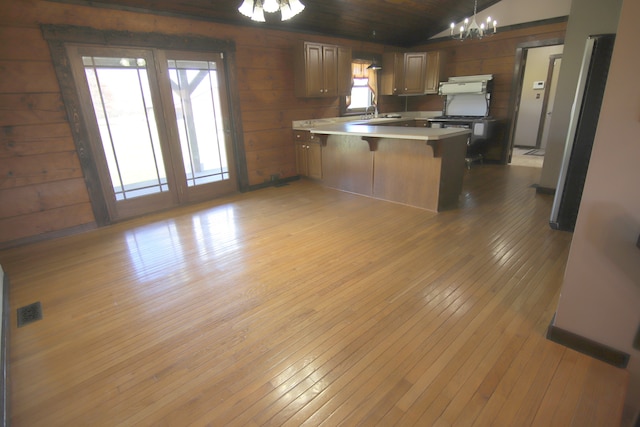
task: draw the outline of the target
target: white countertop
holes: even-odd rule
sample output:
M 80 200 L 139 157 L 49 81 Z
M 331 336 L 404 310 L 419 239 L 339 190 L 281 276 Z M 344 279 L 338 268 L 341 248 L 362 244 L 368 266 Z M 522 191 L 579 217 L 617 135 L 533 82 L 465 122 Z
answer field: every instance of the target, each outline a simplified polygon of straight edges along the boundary
M 389 126 L 379 126 L 371 124 L 366 124 L 356 121 L 356 122 L 319 125 L 315 127 L 308 129 L 312 134 L 339 135 L 369 137 L 419 140 L 426 141 L 439 140 L 471 133 L 469 129 L 457 128 L 437 128 L 415 127 Z M 387 119 L 390 121 L 399 119 Z
M 381 114 L 376 118 L 365 119 L 358 116 L 338 117 L 324 118 L 318 119 L 298 120 L 292 122 L 292 128 L 296 130 L 309 130 L 320 126 L 343 123 L 381 123 L 400 120 L 425 119 L 437 116 L 442 115 L 442 111 L 411 111 L 409 112 L 405 112 L 387 113 Z M 399 116 L 397 117 L 385 117 L 388 115 Z

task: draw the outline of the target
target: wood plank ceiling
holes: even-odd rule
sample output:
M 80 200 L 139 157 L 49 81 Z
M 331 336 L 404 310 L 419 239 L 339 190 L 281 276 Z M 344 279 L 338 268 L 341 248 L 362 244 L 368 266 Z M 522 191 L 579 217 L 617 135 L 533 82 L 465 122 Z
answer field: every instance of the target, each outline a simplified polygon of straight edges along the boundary
M 301 0 L 306 9 L 291 20 L 281 22 L 279 13 L 271 14 L 265 13 L 266 23 L 256 23 L 236 11 L 243 0 L 117 0 L 103 1 L 81 0 L 53 0 L 64 2 L 97 7 L 106 7 L 124 9 L 224 23 L 327 35 L 356 40 L 380 43 L 402 47 L 410 47 L 424 42 L 434 35 L 448 28 L 451 21 L 458 22 L 473 14 L 474 0 Z M 500 1 L 501 0 L 478 0 L 478 12 Z

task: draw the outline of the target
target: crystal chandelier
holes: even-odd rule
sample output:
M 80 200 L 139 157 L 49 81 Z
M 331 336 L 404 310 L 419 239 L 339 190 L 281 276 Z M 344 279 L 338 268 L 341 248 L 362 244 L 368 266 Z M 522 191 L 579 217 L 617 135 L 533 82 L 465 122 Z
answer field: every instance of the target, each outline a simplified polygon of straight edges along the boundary
M 245 0 L 238 9 L 239 12 L 257 22 L 265 22 L 264 12 L 271 13 L 275 13 L 279 10 L 281 13 L 281 20 L 283 21 L 291 18 L 301 12 L 306 7 L 298 0 Z
M 457 28 L 454 22 L 450 23 L 451 37 L 457 39 L 462 40 L 475 38 L 479 39 L 486 36 L 496 33 L 497 27 L 497 20 L 492 20 L 491 16 L 487 17 L 486 24 L 483 21 L 479 26 L 476 20 L 477 6 L 477 0 L 474 0 L 474 13 L 472 19 L 466 18 Z M 458 28 L 460 32 L 457 32 Z M 492 27 L 492 30 L 489 28 Z

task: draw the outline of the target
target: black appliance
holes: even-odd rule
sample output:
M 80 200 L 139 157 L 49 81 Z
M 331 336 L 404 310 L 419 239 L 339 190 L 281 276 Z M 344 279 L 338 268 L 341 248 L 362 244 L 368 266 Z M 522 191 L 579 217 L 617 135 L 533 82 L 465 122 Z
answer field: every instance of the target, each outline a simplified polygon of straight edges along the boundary
M 615 34 L 591 35 L 587 39 L 575 97 L 573 103 L 562 163 L 550 218 L 550 226 L 554 229 L 569 231 L 574 231 L 596 131 L 615 39 Z

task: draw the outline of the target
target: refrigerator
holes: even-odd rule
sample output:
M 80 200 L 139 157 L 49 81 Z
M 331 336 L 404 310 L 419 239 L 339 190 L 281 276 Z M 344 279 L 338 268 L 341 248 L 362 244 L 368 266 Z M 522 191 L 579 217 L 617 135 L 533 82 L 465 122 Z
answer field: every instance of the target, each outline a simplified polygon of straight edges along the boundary
M 583 191 L 604 92 L 615 39 L 615 34 L 589 35 L 586 43 L 575 96 L 571 112 L 564 153 L 550 218 L 550 225 L 553 229 L 569 231 L 574 230 Z

